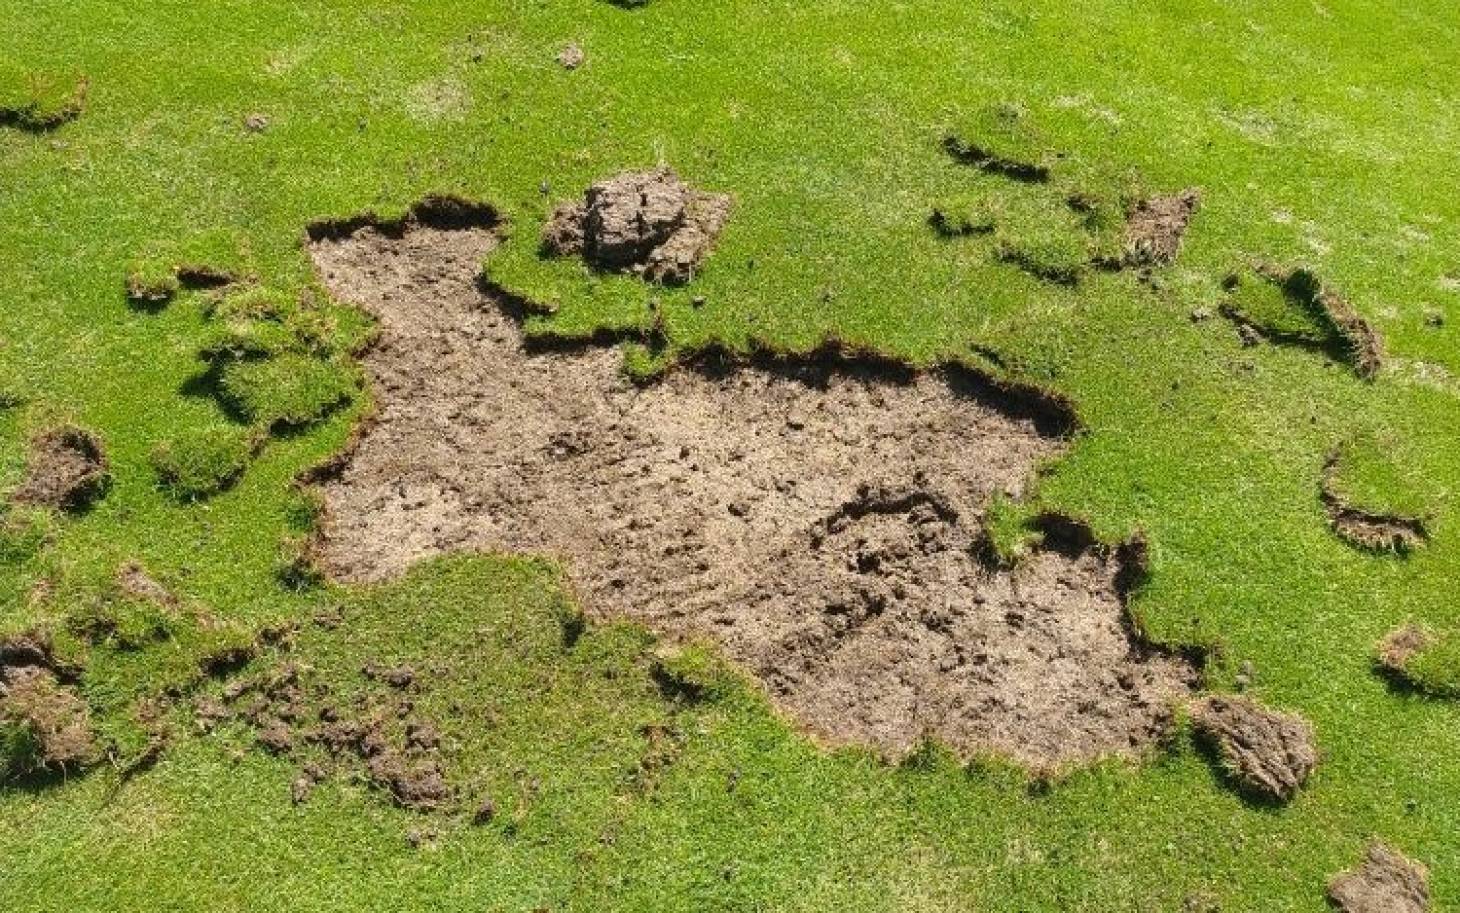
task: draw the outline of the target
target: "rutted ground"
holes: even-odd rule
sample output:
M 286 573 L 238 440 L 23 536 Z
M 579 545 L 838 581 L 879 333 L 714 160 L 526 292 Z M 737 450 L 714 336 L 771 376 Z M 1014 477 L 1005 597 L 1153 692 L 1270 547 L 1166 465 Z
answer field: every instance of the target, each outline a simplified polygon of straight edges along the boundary
M 480 262 L 496 243 L 490 226 L 418 212 L 399 225 L 351 224 L 317 229 L 310 249 L 323 280 L 336 296 L 371 310 L 381 321 L 381 338 L 364 360 L 376 383 L 380 411 L 353 449 L 325 478 L 321 562 L 334 577 L 359 582 L 395 577 L 416 559 L 459 549 L 559 555 L 586 610 L 596 617 L 634 619 L 674 639 L 711 638 L 764 682 L 776 703 L 827 742 L 869 744 L 896 755 L 931 733 L 969 754 L 995 751 L 1040 768 L 1133 751 L 1159 737 L 1196 675 L 1189 662 L 1141 645 L 1129 628 L 1122 597 L 1124 558 L 1071 536 L 1053 536 L 1014 571 L 998 571 L 979 557 L 983 515 L 994 494 L 1018 497 L 1038 464 L 1058 452 L 1063 442 L 1037 415 L 956 368 L 920 375 L 838 359 L 704 363 L 640 388 L 623 378 L 620 353 L 610 347 L 535 353 L 525 348 L 516 320 L 478 282 Z

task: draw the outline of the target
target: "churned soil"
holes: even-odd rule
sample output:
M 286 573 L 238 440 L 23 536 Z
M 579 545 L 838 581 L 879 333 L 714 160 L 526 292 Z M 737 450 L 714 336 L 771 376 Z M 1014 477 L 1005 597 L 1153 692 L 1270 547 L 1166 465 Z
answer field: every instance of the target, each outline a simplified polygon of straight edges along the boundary
M 1200 193 L 1193 188 L 1179 194 L 1151 197 L 1138 203 L 1129 214 L 1126 226 L 1123 249 L 1123 266 L 1148 267 L 1169 264 L 1177 258 L 1190 222 L 1200 205 Z
M 1130 627 L 1123 591 L 1137 560 L 1076 534 L 1054 534 L 1012 571 L 981 559 L 985 506 L 996 493 L 1018 498 L 1038 465 L 1063 450 L 1068 421 L 955 366 L 922 373 L 851 357 L 704 357 L 644 386 L 626 380 L 617 349 L 595 346 L 547 351 L 525 345 L 513 308 L 479 282 L 480 263 L 497 242 L 492 223 L 434 225 L 420 219 L 404 226 L 358 223 L 346 232 L 314 233 L 309 252 L 332 294 L 370 310 L 380 321 L 380 339 L 363 358 L 375 384 L 378 411 L 348 452 L 317 475 L 325 507 L 318 552 L 324 570 L 338 580 L 372 583 L 399 575 L 415 560 L 456 550 L 555 555 L 590 617 L 639 621 L 671 640 L 712 639 L 763 684 L 774 703 L 823 742 L 868 745 L 895 757 L 929 734 L 967 754 L 998 753 L 1042 770 L 1143 749 L 1168 730 L 1172 706 L 1188 697 L 1197 674 L 1188 660 L 1145 645 Z

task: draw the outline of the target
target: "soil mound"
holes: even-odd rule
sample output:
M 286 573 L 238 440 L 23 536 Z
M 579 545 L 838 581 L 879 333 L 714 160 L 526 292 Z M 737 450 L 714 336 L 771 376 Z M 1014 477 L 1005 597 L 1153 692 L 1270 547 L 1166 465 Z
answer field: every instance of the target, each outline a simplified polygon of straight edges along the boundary
M 376 384 L 380 411 L 352 451 L 323 474 L 322 564 L 337 579 L 378 582 L 421 558 L 461 549 L 560 556 L 588 614 L 640 621 L 674 641 L 710 638 L 764 683 L 773 700 L 821 739 L 902 753 L 930 733 L 969 755 L 994 751 L 1043 769 L 1141 749 L 1166 730 L 1172 704 L 1188 696 L 1196 673 L 1188 661 L 1141 644 L 1128 625 L 1121 584 L 1135 567 L 1128 556 L 1055 531 L 1018 568 L 998 570 L 980 559 L 981 520 L 992 495 L 1019 496 L 1035 467 L 1061 450 L 1060 419 L 992 389 L 984 379 L 953 367 L 923 374 L 845 358 L 705 359 L 645 387 L 627 381 L 616 349 L 592 347 L 546 352 L 525 350 L 517 322 L 478 282 L 479 262 L 496 243 L 489 228 L 445 230 L 421 224 L 396 237 L 368 225 L 310 246 L 321 277 L 335 295 L 371 310 L 381 321 L 380 341 L 364 358 Z M 658 237 L 668 217 L 592 234 L 627 239 L 610 247 L 626 258 Z
M 27 475 L 12 497 L 15 502 L 66 510 L 77 510 L 85 507 L 102 494 L 109 480 L 106 457 L 100 439 L 91 432 L 70 425 L 43 432 L 31 441 Z
M 1123 265 L 1131 267 L 1148 267 L 1165 265 L 1174 262 L 1179 253 L 1190 221 L 1200 205 L 1200 193 L 1193 188 L 1179 194 L 1151 197 L 1138 203 L 1128 216 L 1123 247 Z
M 541 237 L 544 252 L 557 256 L 580 255 L 597 269 L 626 270 L 663 284 L 684 284 L 691 280 L 729 218 L 731 203 L 729 195 L 702 193 L 683 183 L 670 169 L 626 173 L 591 185 L 582 200 L 566 201 L 555 210 Z
M 1198 732 L 1212 743 L 1224 767 L 1244 790 L 1264 800 L 1285 802 L 1294 796 L 1314 770 L 1318 759 L 1312 725 L 1297 715 L 1273 711 L 1248 698 L 1214 694 L 1197 703 L 1193 710 L 1193 721 Z
M 1328 900 L 1343 913 L 1427 913 L 1431 908 L 1427 869 L 1377 840 L 1368 847 L 1363 862 L 1357 867 L 1333 878 L 1328 885 Z

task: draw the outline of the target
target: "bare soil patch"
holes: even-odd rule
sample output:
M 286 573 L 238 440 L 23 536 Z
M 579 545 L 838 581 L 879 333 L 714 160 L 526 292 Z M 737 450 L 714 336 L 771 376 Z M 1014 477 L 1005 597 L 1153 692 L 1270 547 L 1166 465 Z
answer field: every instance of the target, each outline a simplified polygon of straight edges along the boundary
M 1123 247 L 1123 266 L 1146 267 L 1165 265 L 1174 262 L 1180 251 L 1189 224 L 1200 204 L 1200 193 L 1193 188 L 1179 194 L 1151 197 L 1138 203 L 1128 216 Z
M 106 457 L 100 439 L 91 432 L 71 426 L 64 426 L 43 432 L 31 441 L 26 478 L 12 495 L 13 502 L 68 510 L 82 509 L 101 495 L 109 480 Z
M 1223 766 L 1243 790 L 1254 797 L 1268 801 L 1285 802 L 1294 797 L 1315 768 L 1318 760 L 1315 735 L 1311 724 L 1300 716 L 1268 709 L 1250 698 L 1227 695 L 1211 695 L 1193 706 L 1193 721 L 1198 732 L 1212 744 Z
M 1380 841 L 1370 844 L 1360 865 L 1333 878 L 1328 885 L 1328 899 L 1341 913 L 1427 913 L 1431 908 L 1428 871 L 1423 867 Z
M 613 348 L 536 351 L 525 345 L 511 307 L 479 283 L 480 262 L 496 243 L 490 219 L 465 227 L 417 219 L 408 225 L 356 224 L 349 232 L 314 232 L 310 250 L 322 279 L 336 296 L 371 310 L 381 321 L 380 340 L 365 356 L 380 409 L 350 452 L 322 472 L 321 563 L 336 579 L 369 583 L 399 575 L 415 560 L 454 550 L 557 555 L 590 616 L 637 620 L 673 640 L 712 639 L 763 683 L 775 703 L 826 742 L 864 744 L 896 756 L 931 734 L 969 755 L 994 751 L 1042 769 L 1142 749 L 1167 730 L 1173 704 L 1188 696 L 1197 674 L 1188 660 L 1150 648 L 1132 632 L 1122 597 L 1140 563 L 1134 550 L 1105 550 L 1073 525 L 1051 524 L 1045 545 L 1011 571 L 980 559 L 984 508 L 995 493 L 1019 497 L 1036 466 L 1061 451 L 1070 420 L 955 366 L 923 373 L 845 356 L 733 359 L 708 355 L 646 387 L 628 382 Z

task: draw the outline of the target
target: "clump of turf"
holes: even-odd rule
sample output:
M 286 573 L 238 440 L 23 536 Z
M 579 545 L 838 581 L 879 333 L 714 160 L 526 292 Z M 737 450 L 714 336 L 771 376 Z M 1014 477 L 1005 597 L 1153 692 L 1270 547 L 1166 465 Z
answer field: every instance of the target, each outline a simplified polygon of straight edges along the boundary
M 1300 267 L 1289 270 L 1266 264 L 1260 264 L 1252 269 L 1230 274 L 1224 283 L 1228 296 L 1221 309 L 1229 318 L 1275 341 L 1305 346 L 1323 351 L 1337 360 L 1349 363 L 1360 377 L 1372 380 L 1381 368 L 1384 345 L 1377 331 L 1363 319 L 1345 298 L 1327 285 L 1309 268 Z
M 998 256 L 1040 279 L 1067 285 L 1076 285 L 1090 263 L 1091 252 L 1088 240 L 1077 232 L 1070 231 L 1067 226 L 1047 223 L 1002 226 L 996 234 L 996 248 Z
M 992 233 L 997 225 L 997 212 L 986 196 L 974 194 L 959 194 L 939 201 L 935 204 L 929 218 L 929 223 L 939 235 L 946 237 L 958 237 Z
M 1345 438 L 1332 451 L 1324 467 L 1321 496 L 1335 532 L 1351 545 L 1374 552 L 1405 554 L 1424 544 L 1429 538 L 1428 524 L 1433 515 L 1437 494 L 1432 483 L 1410 467 L 1400 456 L 1405 450 L 1404 443 L 1391 435 L 1364 433 Z
M 296 353 L 285 353 L 272 358 L 231 360 L 222 368 L 218 382 L 220 401 L 246 421 L 268 428 L 294 428 L 306 426 L 321 419 L 351 399 L 359 387 L 359 373 L 338 359 L 322 359 Z
M 990 501 L 984 515 L 981 532 L 981 547 L 984 560 L 995 567 L 1013 568 L 1043 542 L 1044 536 L 1038 525 L 1038 514 L 1028 503 L 999 494 Z
M 9 66 L 0 67 L 0 126 L 11 126 L 30 132 L 43 132 L 55 129 L 79 117 L 84 111 L 90 81 L 85 76 L 71 74 L 24 72 Z
M 244 473 L 256 449 L 258 438 L 250 430 L 229 425 L 219 425 L 186 432 L 158 445 L 152 453 L 152 462 L 163 485 L 177 498 L 188 501 L 203 499 L 228 489 Z
M 317 421 L 350 400 L 361 386 L 361 376 L 346 354 L 354 340 L 351 326 L 341 330 L 336 312 L 316 304 L 312 297 L 295 296 L 267 286 L 244 286 L 217 299 L 210 311 L 211 325 L 198 353 L 210 366 L 210 376 L 221 403 L 242 420 L 264 429 L 303 427 Z
M 1381 669 L 1414 689 L 1431 696 L 1451 699 L 1460 698 L 1460 630 L 1451 629 L 1438 632 L 1428 627 L 1408 622 L 1391 632 L 1378 644 L 1376 660 Z
M 945 135 L 944 144 L 948 152 L 958 161 L 1021 181 L 1040 182 L 1049 180 L 1052 167 L 1058 156 L 1054 153 L 1025 108 L 1017 104 L 1003 103 L 978 109 L 966 115 Z
M 212 230 L 193 234 L 181 240 L 156 245 L 149 251 L 133 259 L 128 266 L 125 281 L 126 294 L 133 306 L 142 309 L 156 309 L 167 303 L 183 289 L 202 289 L 219 288 L 243 281 L 250 273 L 249 258 L 238 236 L 229 230 Z
M 1244 793 L 1260 801 L 1281 803 L 1291 800 L 1310 777 L 1318 762 L 1315 733 L 1311 724 L 1299 715 L 1270 709 L 1249 698 L 1235 695 L 1211 695 L 1194 705 L 1191 718 L 1196 731 L 1214 750 L 1221 766 Z

